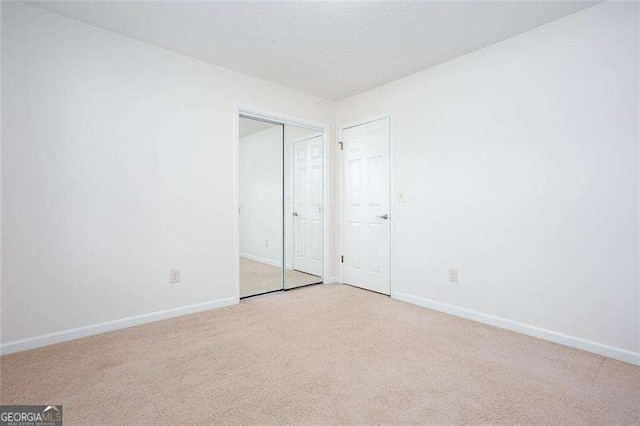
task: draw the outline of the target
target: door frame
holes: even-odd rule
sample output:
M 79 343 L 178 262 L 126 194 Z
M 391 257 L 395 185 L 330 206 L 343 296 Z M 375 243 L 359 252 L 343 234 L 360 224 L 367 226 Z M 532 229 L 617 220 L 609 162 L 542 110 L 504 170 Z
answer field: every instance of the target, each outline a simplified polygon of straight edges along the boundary
M 239 205 L 239 148 L 240 138 L 239 131 L 241 115 L 248 118 L 252 118 L 264 121 L 269 121 L 285 125 L 290 125 L 322 131 L 323 137 L 323 219 L 322 242 L 323 247 L 322 272 L 322 285 L 332 280 L 328 275 L 330 271 L 330 239 L 329 222 L 332 209 L 330 193 L 331 180 L 330 175 L 331 166 L 330 147 L 330 125 L 326 123 L 316 122 L 277 112 L 272 112 L 245 106 L 235 105 L 233 109 L 234 118 L 233 159 L 233 239 L 234 243 L 233 278 L 236 300 L 240 300 L 240 276 L 239 217 L 238 213 Z M 286 236 L 283 221 L 283 254 Z M 283 275 L 286 269 L 286 256 L 283 256 Z
M 395 223 L 396 211 L 395 206 L 396 192 L 394 174 L 394 131 L 392 115 L 388 113 L 337 125 L 338 143 L 343 142 L 343 133 L 346 129 L 357 126 L 384 119 L 389 120 L 389 211 L 390 218 L 389 239 L 389 284 L 390 292 L 389 296 L 393 297 L 394 293 L 395 273 Z M 342 232 L 345 226 L 344 221 L 344 202 L 345 198 L 344 189 L 344 172 L 342 151 L 338 150 L 339 159 L 338 163 L 339 203 L 339 236 L 338 241 L 339 253 L 337 254 L 338 260 L 338 277 L 340 283 L 344 283 L 343 278 L 343 264 L 340 260 L 340 257 L 343 253 L 344 244 L 343 239 L 344 233 Z

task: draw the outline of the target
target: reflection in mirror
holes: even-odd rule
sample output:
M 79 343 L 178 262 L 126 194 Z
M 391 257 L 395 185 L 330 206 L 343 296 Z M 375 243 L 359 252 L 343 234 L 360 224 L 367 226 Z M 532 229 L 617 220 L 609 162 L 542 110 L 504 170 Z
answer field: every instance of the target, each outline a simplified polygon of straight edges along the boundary
M 282 269 L 283 249 L 283 182 L 282 178 L 283 138 L 283 125 L 241 117 L 239 121 L 239 158 L 238 162 L 239 196 L 240 291 L 241 298 L 283 289 Z
M 285 124 L 284 151 L 285 224 L 285 247 L 286 269 L 284 288 L 288 289 L 322 282 L 323 253 L 323 135 L 321 131 Z

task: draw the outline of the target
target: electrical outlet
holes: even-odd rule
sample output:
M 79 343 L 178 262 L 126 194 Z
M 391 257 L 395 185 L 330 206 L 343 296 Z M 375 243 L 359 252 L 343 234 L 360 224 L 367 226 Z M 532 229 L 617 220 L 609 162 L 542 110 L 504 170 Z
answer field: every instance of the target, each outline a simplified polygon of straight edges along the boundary
M 179 269 L 169 270 L 169 282 L 172 284 L 179 283 L 180 281 L 180 271 Z
M 458 271 L 458 269 L 449 269 L 449 281 L 453 283 L 458 283 L 459 276 Z

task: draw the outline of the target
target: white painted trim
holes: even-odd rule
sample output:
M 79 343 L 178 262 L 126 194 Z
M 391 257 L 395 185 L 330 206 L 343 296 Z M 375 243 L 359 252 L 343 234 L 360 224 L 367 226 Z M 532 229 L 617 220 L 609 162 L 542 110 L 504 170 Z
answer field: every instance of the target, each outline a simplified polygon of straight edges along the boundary
M 348 129 L 352 127 L 358 126 L 370 123 L 376 121 L 388 118 L 390 121 L 391 119 L 391 115 L 392 114 L 388 113 L 387 114 L 383 114 L 370 117 L 363 119 L 350 122 L 347 123 L 340 126 L 340 130 L 342 131 Z
M 239 302 L 238 297 L 231 297 L 222 299 L 154 312 L 86 326 L 66 330 L 42 335 L 27 339 L 3 343 L 0 346 L 0 354 L 4 355 L 77 339 L 107 332 L 180 316 L 236 304 Z
M 327 275 L 331 273 L 330 269 L 330 257 L 331 249 L 330 232 L 331 224 L 330 217 L 332 209 L 332 203 L 330 195 L 332 191 L 331 184 L 331 172 L 332 168 L 331 164 L 330 145 L 330 126 L 326 125 L 322 127 L 323 145 L 323 221 L 322 225 L 323 229 L 322 243 L 323 247 L 322 271 L 323 283 L 325 283 Z
M 333 277 L 329 277 L 324 280 L 323 283 L 339 283 L 339 277 L 335 276 Z
M 233 220 L 233 275 L 235 295 L 239 301 L 240 293 L 240 254 L 239 211 L 240 204 L 239 201 L 239 168 L 240 120 L 240 109 L 234 106 L 234 115 L 235 119 L 233 120 L 234 132 L 233 155 L 232 163 L 233 173 L 232 179 L 233 203 L 231 207 L 233 210 L 232 214 Z
M 241 114 L 244 116 L 260 120 L 264 120 L 281 124 L 287 124 L 307 128 L 313 130 L 325 131 L 329 129 L 329 125 L 325 123 L 311 121 L 298 118 L 294 116 L 284 114 L 277 112 L 259 110 L 242 106 L 235 107 L 238 116 Z
M 564 334 L 503 318 L 431 300 L 398 292 L 392 292 L 392 298 L 413 304 L 482 323 L 500 328 L 509 330 L 556 343 L 618 360 L 636 365 L 640 365 L 640 353 L 630 351 L 581 338 Z
M 389 119 L 389 198 L 390 232 L 389 251 L 389 260 L 390 264 L 389 277 L 390 293 L 393 294 L 393 286 L 395 282 L 395 205 L 395 198 L 394 157 L 393 121 L 391 113 L 387 113 L 348 123 L 339 126 L 337 130 L 338 134 L 338 142 L 343 142 L 343 133 L 346 129 L 384 119 Z M 344 226 L 343 221 L 344 217 L 343 210 L 344 191 L 343 178 L 343 163 L 342 154 L 339 153 L 339 215 L 339 235 L 338 240 L 339 252 L 337 256 L 343 255 L 343 236 L 342 231 Z M 338 262 L 338 282 L 343 283 L 342 263 Z
M 395 282 L 395 262 L 396 246 L 395 242 L 396 228 L 396 207 L 395 203 L 396 199 L 396 187 L 395 170 L 394 166 L 395 162 L 394 145 L 394 131 L 393 120 L 391 114 L 387 114 L 389 121 L 389 179 L 390 201 L 389 205 L 390 223 L 390 245 L 389 250 L 390 268 L 389 272 L 390 288 L 390 296 L 393 292 L 393 286 Z
M 263 258 L 256 256 L 248 254 L 242 253 L 240 253 L 240 257 L 243 258 L 254 261 L 262 263 L 280 268 L 281 267 L 281 263 L 279 261 L 270 259 Z

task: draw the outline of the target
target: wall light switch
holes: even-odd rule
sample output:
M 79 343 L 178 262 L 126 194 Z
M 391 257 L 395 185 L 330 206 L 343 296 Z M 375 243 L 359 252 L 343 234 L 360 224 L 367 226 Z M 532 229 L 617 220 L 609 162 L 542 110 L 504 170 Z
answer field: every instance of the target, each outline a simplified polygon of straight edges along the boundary
M 457 283 L 459 278 L 458 271 L 458 269 L 449 269 L 449 281 L 453 283 Z
M 180 271 L 179 269 L 169 270 L 169 282 L 172 284 L 179 283 L 180 281 Z
M 398 201 L 399 203 L 403 203 L 406 202 L 406 195 L 404 191 L 398 191 Z

